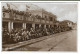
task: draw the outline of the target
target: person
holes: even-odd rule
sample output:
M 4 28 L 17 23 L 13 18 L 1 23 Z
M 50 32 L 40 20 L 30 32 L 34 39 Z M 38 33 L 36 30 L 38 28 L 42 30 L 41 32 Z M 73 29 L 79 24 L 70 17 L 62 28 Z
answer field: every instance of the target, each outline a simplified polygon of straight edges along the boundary
M 26 32 L 27 31 L 23 30 L 22 35 L 22 39 L 23 41 L 26 40 Z
M 24 31 L 20 30 L 19 29 L 19 34 L 20 38 L 19 41 L 22 41 L 22 32 Z
M 27 40 L 31 39 L 29 37 L 29 31 L 27 29 L 26 34 L 26 40 Z
M 2 38 L 3 42 L 8 43 L 10 38 L 10 35 L 7 29 L 5 28 L 4 27 L 3 34 Z
M 30 29 L 28 33 L 29 39 L 31 39 L 31 33 Z
M 32 40 L 34 37 L 35 39 L 35 29 L 34 31 L 33 26 L 30 30 Z
M 19 36 L 20 32 L 17 32 L 15 35 L 15 42 L 19 42 L 21 38 L 21 36 Z

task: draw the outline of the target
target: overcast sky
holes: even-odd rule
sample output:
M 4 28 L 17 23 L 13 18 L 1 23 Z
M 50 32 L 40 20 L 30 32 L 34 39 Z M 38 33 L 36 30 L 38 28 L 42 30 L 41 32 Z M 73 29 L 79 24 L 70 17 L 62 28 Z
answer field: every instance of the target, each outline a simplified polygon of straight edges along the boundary
M 36 6 L 36 5 L 39 6 L 37 9 L 39 9 L 39 7 L 45 9 L 46 11 L 48 11 L 54 14 L 57 16 L 57 20 L 59 20 L 59 21 L 63 21 L 63 20 L 70 20 L 70 21 L 77 22 L 77 18 L 78 18 L 78 12 L 77 12 L 78 10 L 77 10 L 77 3 L 12 3 L 15 4 L 15 5 L 17 6 L 17 8 L 14 8 L 23 11 L 23 10 L 26 10 L 26 7 L 25 4 L 35 5 Z M 36 9 L 36 7 L 33 7 L 33 9 Z M 5 5 L 3 4 L 3 5 Z M 17 5 L 16 5 L 17 4 Z

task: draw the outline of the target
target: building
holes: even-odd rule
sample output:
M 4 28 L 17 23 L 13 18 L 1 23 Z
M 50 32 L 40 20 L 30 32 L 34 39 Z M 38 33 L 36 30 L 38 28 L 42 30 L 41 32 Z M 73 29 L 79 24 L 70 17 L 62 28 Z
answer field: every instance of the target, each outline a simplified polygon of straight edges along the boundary
M 22 11 L 20 11 L 8 8 L 7 10 L 5 7 L 6 6 L 3 6 L 2 11 L 2 24 L 3 28 L 9 29 L 8 30 L 10 33 L 12 30 L 13 29 L 30 29 L 32 26 L 35 30 L 36 27 L 40 28 L 38 27 L 45 27 L 43 28 L 48 27 L 52 27 L 54 23 L 56 20 L 56 15 L 55 15 L 44 10 L 40 11 L 39 10 L 37 11 L 35 10 L 26 12 Z
M 73 22 L 69 20 L 63 20 L 65 21 L 61 21 L 60 24 L 65 27 L 68 27 L 70 29 L 75 29 L 76 28 L 76 24 Z

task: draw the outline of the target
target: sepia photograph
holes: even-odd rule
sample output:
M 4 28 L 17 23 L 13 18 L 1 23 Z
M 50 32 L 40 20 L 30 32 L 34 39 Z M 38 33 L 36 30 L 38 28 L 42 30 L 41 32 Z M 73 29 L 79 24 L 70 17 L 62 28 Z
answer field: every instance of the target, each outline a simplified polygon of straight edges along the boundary
M 78 5 L 77 7 L 78 3 L 76 2 L 1 2 L 1 6 L 2 12 L 1 11 L 2 17 L 1 15 L 2 19 L 2 32 L 1 30 L 2 34 L 2 51 L 46 51 L 50 52 L 48 51 L 53 51 L 53 52 L 55 51 L 60 52 L 58 51 L 66 52 L 64 51 L 71 52 L 77 52 L 77 27 L 78 11 Z

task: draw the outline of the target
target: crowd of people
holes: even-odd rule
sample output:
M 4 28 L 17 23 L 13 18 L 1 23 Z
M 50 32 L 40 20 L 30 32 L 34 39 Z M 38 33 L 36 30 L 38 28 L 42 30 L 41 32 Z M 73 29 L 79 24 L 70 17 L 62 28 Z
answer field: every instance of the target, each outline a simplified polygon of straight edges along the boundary
M 25 41 L 32 39 L 39 38 L 40 37 L 47 36 L 57 33 L 64 32 L 70 30 L 71 30 L 71 28 L 62 26 L 56 26 L 52 27 L 48 28 L 50 27 L 47 28 L 41 27 L 38 28 L 37 26 L 35 29 L 33 27 L 25 29 L 17 28 L 11 30 L 13 31 L 9 32 L 8 31 L 8 30 L 4 28 L 3 28 L 2 32 L 3 30 L 2 34 L 3 32 L 2 36 L 3 34 L 2 38 L 3 42 L 8 43 L 15 43 Z
M 41 37 L 44 36 L 50 35 L 53 34 L 53 30 L 50 28 L 38 28 L 34 29 L 32 26 L 30 29 L 23 29 L 19 28 L 21 29 L 18 28 L 14 29 L 10 32 L 9 33 L 7 29 L 3 29 L 3 36 L 2 37 L 4 42 L 8 43 L 19 42 L 28 40 Z

